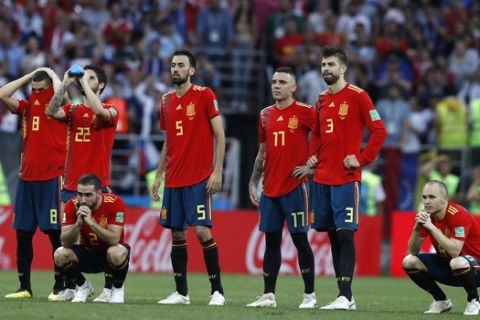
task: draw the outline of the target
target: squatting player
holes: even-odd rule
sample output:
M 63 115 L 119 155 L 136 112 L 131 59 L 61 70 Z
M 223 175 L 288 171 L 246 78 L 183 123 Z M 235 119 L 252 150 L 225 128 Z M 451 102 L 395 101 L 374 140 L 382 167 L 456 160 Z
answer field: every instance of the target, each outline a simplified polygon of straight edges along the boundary
M 32 298 L 32 291 L 30 278 L 33 255 L 33 237 L 38 225 L 42 231 L 48 235 L 54 252 L 60 245 L 60 187 L 65 164 L 67 128 L 65 124 L 60 123 L 45 115 L 45 111 L 51 98 L 58 89 L 61 83 L 54 71 L 49 68 L 39 68 L 28 74 L 3 86 L 0 90 L 0 99 L 10 111 L 21 116 L 23 144 L 22 160 L 19 181 L 17 187 L 15 205 L 15 217 L 13 226 L 16 230 L 17 248 L 17 269 L 21 287 L 14 293 L 8 294 L 5 298 Z M 53 291 L 49 296 L 49 300 L 55 299 L 58 294 L 64 288 L 63 279 L 58 270 L 56 270 Z M 29 82 L 31 81 L 31 93 L 27 100 L 18 100 L 12 97 L 13 93 Z
M 84 75 L 80 77 L 70 75 L 69 71 L 65 72 L 62 84 L 52 99 L 47 110 L 48 114 L 59 120 L 67 123 L 68 129 L 68 136 L 67 155 L 65 173 L 65 179 L 61 194 L 61 199 L 64 204 L 75 195 L 79 177 L 87 173 L 93 173 L 101 179 L 101 187 L 104 192 L 109 192 L 110 178 L 110 160 L 118 118 L 118 112 L 115 106 L 101 103 L 100 96 L 106 86 L 107 80 L 104 70 L 94 65 L 87 65 L 84 69 Z M 83 92 L 83 104 L 70 104 L 62 105 L 62 98 L 68 88 L 75 80 L 79 83 Z M 108 302 L 111 294 L 111 276 L 107 272 L 104 290 L 94 302 Z M 57 300 L 66 301 L 73 299 L 74 295 L 74 284 L 67 284 L 67 288 Z
M 162 99 L 160 125 L 166 135 L 159 164 L 151 191 L 153 201 L 159 201 L 158 191 L 161 179 L 165 172 L 165 187 L 159 224 L 171 229 L 172 243 L 171 259 L 176 285 L 176 291 L 157 303 L 162 304 L 190 304 L 187 285 L 187 251 L 186 232 L 187 226 L 195 226 L 196 234 L 202 246 L 209 279 L 211 283 L 211 297 L 209 305 L 221 306 L 225 304 L 220 276 L 220 270 L 217 245 L 210 231 L 212 226 L 211 195 L 221 190 L 224 153 L 225 153 L 225 136 L 216 96 L 210 88 L 193 85 L 190 78 L 195 74 L 196 59 L 190 51 L 181 50 L 174 53 L 171 62 L 170 71 L 175 90 L 164 95 Z
M 327 85 L 327 90 L 319 95 L 316 105 L 316 124 L 313 132 L 317 139 L 311 139 L 319 145 L 315 156 L 311 157 L 306 164 L 311 167 L 316 167 L 313 180 L 312 203 L 315 218 L 311 226 L 318 231 L 327 231 L 331 245 L 333 263 L 339 291 L 338 297 L 332 302 L 320 308 L 328 309 L 355 310 L 356 306 L 352 293 L 351 286 L 355 265 L 354 233 L 358 227 L 358 214 L 359 184 L 361 180 L 361 167 L 369 164 L 377 157 L 387 134 L 385 127 L 367 92 L 356 86 L 346 82 L 345 75 L 347 68 L 347 56 L 340 48 L 328 47 L 323 50 L 321 65 L 322 76 Z M 366 127 L 371 135 L 365 147 L 361 152 L 363 134 Z
M 125 204 L 121 198 L 111 193 L 107 194 L 101 192 L 101 179 L 93 174 L 87 174 L 80 177 L 78 181 L 77 196 L 69 200 L 65 205 L 61 236 L 62 246 L 56 250 L 54 255 L 55 263 L 66 277 L 76 284 L 77 288 L 72 302 L 81 303 L 86 302 L 87 298 L 93 293 L 93 288 L 80 272 L 93 273 L 103 272 L 111 274 L 113 283 L 112 291 L 107 303 L 124 303 L 124 282 L 128 271 L 130 250 L 129 245 L 124 242 L 124 232 Z
M 297 249 L 299 266 L 304 282 L 304 296 L 299 308 L 314 308 L 317 302 L 314 290 L 314 258 L 307 234 L 309 228 L 308 187 L 305 175 L 312 171 L 302 165 L 308 160 L 308 139 L 309 133 L 313 128 L 315 120 L 315 110 L 310 106 L 294 100 L 293 95 L 297 87 L 295 76 L 292 69 L 288 67 L 277 68 L 273 75 L 271 85 L 272 94 L 275 100 L 275 104 L 261 110 L 259 118 L 259 147 L 249 185 L 250 198 L 253 204 L 260 207 L 260 230 L 265 233 L 265 249 L 263 265 L 264 294 L 255 301 L 246 306 L 251 307 L 276 307 L 275 292 L 276 282 L 281 264 L 281 247 L 283 226 L 286 220 L 294 245 Z M 257 196 L 257 185 L 263 174 L 263 190 L 260 202 Z M 297 170 L 305 169 L 305 174 Z

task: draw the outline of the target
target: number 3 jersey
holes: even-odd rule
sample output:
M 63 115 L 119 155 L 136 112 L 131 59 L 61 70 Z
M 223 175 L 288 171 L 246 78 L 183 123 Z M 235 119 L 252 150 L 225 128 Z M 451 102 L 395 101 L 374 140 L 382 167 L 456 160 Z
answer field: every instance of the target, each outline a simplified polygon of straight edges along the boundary
M 65 124 L 45 115 L 45 111 L 54 93 L 52 85 L 42 90 L 37 92 L 33 91 L 27 100 L 19 100 L 19 106 L 16 113 L 21 116 L 23 147 L 21 158 L 21 165 L 20 178 L 26 181 L 46 181 L 63 175 L 65 166 L 67 127 Z
M 182 97 L 178 97 L 174 91 L 165 94 L 162 99 L 160 118 L 160 129 L 166 131 L 167 156 L 165 182 L 167 187 L 172 188 L 191 186 L 199 183 L 210 176 L 214 167 L 214 136 L 210 121 L 213 118 L 220 115 L 217 99 L 211 88 L 191 85 Z
M 293 175 L 294 167 L 304 165 L 308 159 L 308 138 L 309 132 L 313 129 L 315 118 L 315 113 L 313 108 L 305 104 L 296 101 L 284 109 L 280 109 L 273 105 L 263 109 L 260 113 L 259 122 L 259 143 L 265 143 L 266 149 L 264 168 L 264 178 L 263 193 L 270 197 L 278 197 L 287 194 L 291 191 L 306 179 L 298 180 Z
M 77 183 L 79 178 L 83 175 L 89 173 L 97 175 L 101 180 L 103 188 L 110 185 L 110 159 L 113 146 L 117 122 L 118 122 L 118 110 L 112 105 L 103 104 L 103 107 L 109 111 L 111 115 L 110 119 L 105 122 L 96 117 L 92 109 L 82 104 L 78 105 L 69 104 L 62 106 L 65 113 L 68 127 L 67 156 L 65 174 L 64 188 L 72 191 L 77 190 Z
M 101 194 L 101 204 L 97 209 L 92 212 L 92 219 L 104 229 L 108 229 L 108 225 L 114 225 L 124 227 L 124 223 L 126 207 L 124 201 L 119 197 L 113 194 Z M 110 246 L 99 238 L 85 222 L 80 229 L 80 244 L 95 251 L 106 251 Z M 64 217 L 62 222 L 62 226 L 66 226 L 75 224 L 77 220 L 77 214 L 78 198 L 74 197 L 66 203 L 64 211 Z M 124 230 L 118 242 L 128 248 L 130 246 L 124 242 Z

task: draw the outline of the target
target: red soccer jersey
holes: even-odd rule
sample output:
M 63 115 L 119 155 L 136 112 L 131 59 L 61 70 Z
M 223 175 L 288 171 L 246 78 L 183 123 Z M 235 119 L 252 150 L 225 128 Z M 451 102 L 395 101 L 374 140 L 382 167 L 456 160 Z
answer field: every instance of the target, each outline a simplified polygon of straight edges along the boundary
M 23 180 L 30 181 L 46 181 L 63 175 L 64 171 L 66 152 L 67 126 L 63 123 L 59 122 L 52 118 L 46 116 L 45 111 L 54 93 L 53 86 L 50 86 L 39 92 L 32 92 L 27 100 L 20 100 L 16 113 L 21 116 L 22 122 L 23 151 L 21 158 L 21 165 L 20 176 Z
M 110 186 L 110 160 L 118 118 L 118 112 L 114 106 L 103 104 L 104 108 L 108 110 L 112 115 L 109 121 L 103 122 L 95 116 L 91 108 L 87 107 L 82 104 L 78 105 L 67 104 L 62 107 L 67 116 L 68 132 L 67 157 L 65 175 L 64 188 L 73 191 L 77 189 L 77 181 L 83 174 L 92 173 L 98 176 L 102 182 L 102 187 Z
M 306 179 L 298 180 L 292 174 L 294 167 L 305 164 L 308 158 L 308 134 L 313 128 L 315 120 L 315 113 L 312 107 L 299 102 L 295 102 L 286 108 L 280 109 L 273 105 L 266 108 L 260 112 L 259 131 L 259 139 L 260 143 L 265 143 L 266 149 L 266 155 L 264 168 L 264 187 L 263 193 L 270 197 L 278 197 L 287 194 Z
M 453 202 L 449 202 L 448 204 L 446 213 L 444 219 L 441 221 L 432 220 L 433 223 L 446 237 L 456 239 L 464 242 L 460 255 L 470 255 L 476 258 L 480 258 L 480 230 L 478 225 L 472 215 L 463 207 Z M 441 256 L 446 258 L 450 258 L 447 253 L 438 243 L 434 237 L 430 234 L 428 230 L 422 227 L 420 230 L 419 236 L 422 238 L 430 237 L 433 245 L 437 253 Z
M 318 141 L 318 149 L 317 153 L 318 163 L 314 177 L 314 181 L 321 184 L 334 185 L 339 185 L 356 181 L 361 181 L 361 168 L 350 169 L 344 168 L 343 159 L 350 154 L 356 155 L 361 167 L 370 163 L 377 157 L 387 133 L 383 123 L 368 94 L 364 90 L 348 83 L 344 88 L 335 94 L 331 94 L 326 91 L 319 95 L 317 100 L 316 119 L 314 132 Z M 370 134 L 368 142 L 364 150 L 360 152 L 365 127 L 369 128 Z
M 113 194 L 102 194 L 100 207 L 92 212 L 92 219 L 104 229 L 108 229 L 108 225 L 115 225 L 123 227 L 126 209 L 124 202 L 121 198 Z M 99 238 L 85 222 L 80 229 L 80 244 L 95 251 L 106 251 L 110 246 Z M 66 203 L 64 211 L 64 217 L 62 222 L 62 226 L 66 226 L 75 224 L 77 220 L 76 207 L 77 209 L 78 198 L 74 197 Z M 119 243 L 129 248 L 128 244 L 124 243 L 124 233 L 122 233 Z
M 195 185 L 209 177 L 213 171 L 214 163 L 214 136 L 210 121 L 213 117 L 220 116 L 217 99 L 212 90 L 207 87 L 192 85 L 183 96 L 179 98 L 174 91 L 165 94 L 162 99 L 160 123 L 160 128 L 166 131 L 167 151 L 166 174 L 166 187 L 173 188 Z

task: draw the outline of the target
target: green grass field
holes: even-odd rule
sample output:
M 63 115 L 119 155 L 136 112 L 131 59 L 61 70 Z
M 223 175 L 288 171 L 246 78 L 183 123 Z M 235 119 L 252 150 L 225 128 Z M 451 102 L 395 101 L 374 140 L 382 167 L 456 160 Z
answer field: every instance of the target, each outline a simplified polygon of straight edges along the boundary
M 50 272 L 35 272 L 31 275 L 34 294 L 33 299 L 19 301 L 2 298 L 6 294 L 18 288 L 16 272 L 3 270 L 0 274 L 0 319 L 84 319 L 88 320 L 103 319 L 173 319 L 177 320 L 192 319 L 198 320 L 207 319 L 259 319 L 263 320 L 272 319 L 326 319 L 330 320 L 341 319 L 403 319 L 433 319 L 436 315 L 422 315 L 431 301 L 429 297 L 407 279 L 399 279 L 384 277 L 375 277 L 355 278 L 354 283 L 354 292 L 357 303 L 358 311 L 326 311 L 318 309 L 300 311 L 297 307 L 301 300 L 303 286 L 300 277 L 279 276 L 277 288 L 277 309 L 246 309 L 245 304 L 253 301 L 263 290 L 262 280 L 261 276 L 222 275 L 227 305 L 223 307 L 207 307 L 209 299 L 209 282 L 204 274 L 189 274 L 189 293 L 192 305 L 184 306 L 161 306 L 156 303 L 160 298 L 164 298 L 174 290 L 173 277 L 168 274 L 129 274 L 126 283 L 126 303 L 122 305 L 94 304 L 90 300 L 85 304 L 78 304 L 46 301 L 54 279 Z M 337 291 L 334 278 L 321 277 L 316 279 L 316 291 L 319 304 L 325 304 L 336 296 Z M 450 319 L 464 319 L 462 313 L 466 304 L 466 296 L 462 288 L 445 288 L 455 307 L 449 314 L 440 316 Z M 104 278 L 100 275 L 86 275 L 93 284 L 96 296 L 101 290 Z

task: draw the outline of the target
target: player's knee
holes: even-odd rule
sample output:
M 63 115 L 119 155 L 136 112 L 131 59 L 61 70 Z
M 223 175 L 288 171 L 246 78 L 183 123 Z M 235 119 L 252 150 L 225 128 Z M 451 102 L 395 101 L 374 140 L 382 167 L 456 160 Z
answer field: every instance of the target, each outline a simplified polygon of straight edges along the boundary
M 54 263 L 59 266 L 62 266 L 66 264 L 69 260 L 69 256 L 70 256 L 69 252 L 70 250 L 65 248 L 62 246 L 58 248 L 57 248 L 54 253 Z
M 185 241 L 186 239 L 186 231 L 182 230 L 176 230 L 172 229 L 171 233 L 173 242 L 174 241 Z
M 207 241 L 211 239 L 212 237 L 211 233 L 209 228 L 204 226 L 196 226 L 196 233 L 198 240 L 202 243 Z
M 122 264 L 126 259 L 128 254 L 128 250 L 124 247 L 120 245 L 115 245 L 117 246 L 112 246 L 107 249 L 107 261 L 112 265 L 117 266 Z
M 308 239 L 307 233 L 292 233 L 291 236 L 293 242 L 298 251 L 299 250 L 307 250 L 310 246 Z
M 470 268 L 470 265 L 466 258 L 462 256 L 458 256 L 460 257 L 456 257 L 450 260 L 450 268 L 453 270 L 468 268 Z
M 419 269 L 419 265 L 420 259 L 416 256 L 410 254 L 403 258 L 402 265 L 403 269 Z

